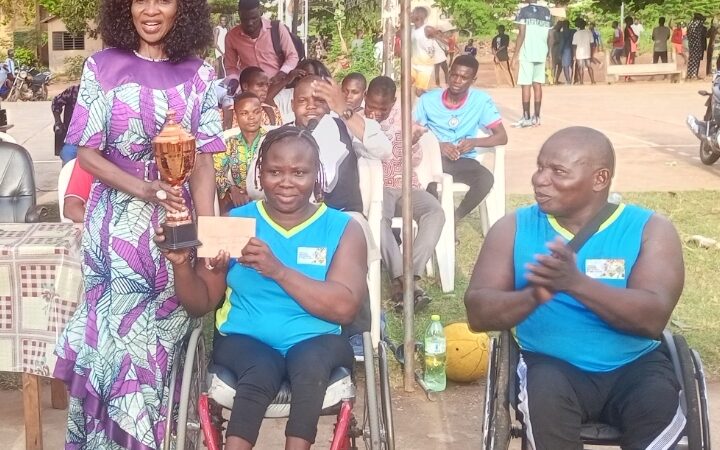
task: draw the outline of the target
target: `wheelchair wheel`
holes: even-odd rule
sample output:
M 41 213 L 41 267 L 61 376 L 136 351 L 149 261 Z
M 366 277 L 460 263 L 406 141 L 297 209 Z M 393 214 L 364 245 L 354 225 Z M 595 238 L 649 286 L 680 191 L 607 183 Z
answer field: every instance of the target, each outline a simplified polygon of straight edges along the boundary
M 206 374 L 205 373 L 206 364 L 204 342 L 202 334 L 202 326 L 198 326 L 192 332 L 187 342 L 185 355 L 179 355 L 180 365 L 183 370 L 178 417 L 176 449 L 195 450 L 202 448 L 202 434 L 200 426 L 199 407 L 199 401 Z
M 384 439 L 387 450 L 395 450 L 394 431 L 391 394 L 391 388 L 389 378 L 388 355 L 387 343 L 381 340 L 378 345 L 378 364 L 380 380 L 381 410 L 381 415 L 384 432 Z
M 697 379 L 695 373 L 695 366 L 691 351 L 684 337 L 680 335 L 674 335 L 673 338 L 677 352 L 682 378 L 684 396 L 687 405 L 686 412 L 686 422 L 685 433 L 687 437 L 689 450 L 701 450 L 706 448 L 703 444 L 703 439 L 700 406 L 698 395 L 698 390 Z
M 492 338 L 490 344 L 490 353 L 488 363 L 485 404 L 483 418 L 483 450 L 508 450 L 511 437 L 511 423 L 508 394 L 508 388 L 510 380 L 509 368 L 510 364 L 510 352 L 509 343 L 500 338 Z
M 711 441 L 708 402 L 708 393 L 706 384 L 704 368 L 699 353 L 695 350 L 691 348 L 691 353 L 695 369 L 696 378 L 698 383 L 700 402 L 700 408 L 702 425 L 703 441 L 703 450 L 709 450 Z
M 180 358 L 178 353 L 174 360 L 170 378 L 168 401 L 168 411 L 165 426 L 165 431 L 163 445 L 163 450 L 171 450 L 171 442 L 173 439 L 175 419 L 175 404 L 177 377 L 179 369 Z M 182 352 L 185 347 L 181 346 L 178 352 Z
M 378 402 L 374 361 L 374 353 L 369 333 L 365 332 L 363 336 L 364 364 L 365 374 L 365 389 L 363 431 L 363 436 L 366 448 L 372 450 L 381 450 L 380 418 L 378 406 Z M 369 433 L 366 433 L 366 424 L 369 428 Z

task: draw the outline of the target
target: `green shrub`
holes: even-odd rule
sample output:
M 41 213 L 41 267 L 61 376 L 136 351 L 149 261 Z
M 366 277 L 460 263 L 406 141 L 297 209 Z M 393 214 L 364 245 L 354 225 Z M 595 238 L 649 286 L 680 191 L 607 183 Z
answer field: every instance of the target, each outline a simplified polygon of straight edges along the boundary
M 380 74 L 380 65 L 374 55 L 374 45 L 370 38 L 365 38 L 362 48 L 352 49 L 349 56 L 350 64 L 348 68 L 343 68 L 338 64 L 331 63 L 340 60 L 341 53 L 339 38 L 334 38 L 332 44 L 328 57 L 328 61 L 331 62 L 329 67 L 335 79 L 339 82 L 348 74 L 354 72 L 358 72 L 364 75 L 368 82 Z
M 64 58 L 65 74 L 68 78 L 72 80 L 76 80 L 80 78 L 84 65 L 85 57 L 80 55 Z
M 27 66 L 28 67 L 34 67 L 37 62 L 37 57 L 34 51 L 24 47 L 17 47 L 14 49 L 15 55 L 15 59 L 17 67 Z

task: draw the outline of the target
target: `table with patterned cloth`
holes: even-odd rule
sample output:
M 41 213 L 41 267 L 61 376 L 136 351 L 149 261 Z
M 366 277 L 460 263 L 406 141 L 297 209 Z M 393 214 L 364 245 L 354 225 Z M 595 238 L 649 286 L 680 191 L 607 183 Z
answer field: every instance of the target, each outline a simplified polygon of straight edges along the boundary
M 26 431 L 26 449 L 42 449 L 42 438 L 39 402 L 40 386 L 39 377 L 51 377 L 55 364 L 54 347 L 60 333 L 77 307 L 82 295 L 82 278 L 80 268 L 80 249 L 81 229 L 73 224 L 57 223 L 17 224 L 0 223 L 0 371 L 23 372 L 23 395 Z M 63 385 L 58 381 L 53 381 L 52 398 L 53 407 L 64 408 L 67 400 Z

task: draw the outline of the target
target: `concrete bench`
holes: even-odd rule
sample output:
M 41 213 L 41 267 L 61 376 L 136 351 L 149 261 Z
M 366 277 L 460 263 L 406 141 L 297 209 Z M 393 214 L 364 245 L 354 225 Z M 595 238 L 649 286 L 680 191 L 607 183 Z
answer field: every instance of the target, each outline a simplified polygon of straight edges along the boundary
M 608 57 L 606 68 L 606 78 L 609 82 L 612 80 L 616 82 L 622 77 L 631 76 L 653 76 L 657 75 L 670 76 L 671 82 L 677 82 L 681 81 L 682 71 L 675 62 L 651 64 L 611 65 Z

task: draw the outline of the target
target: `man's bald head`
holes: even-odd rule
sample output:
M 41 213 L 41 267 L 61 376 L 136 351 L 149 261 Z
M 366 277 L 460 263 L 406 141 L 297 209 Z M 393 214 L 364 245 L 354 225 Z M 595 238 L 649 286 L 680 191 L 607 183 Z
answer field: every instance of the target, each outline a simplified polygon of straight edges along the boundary
M 615 158 L 612 144 L 606 136 L 594 129 L 583 127 L 571 127 L 559 131 L 551 136 L 544 144 L 537 158 L 537 169 L 532 178 L 532 182 L 537 202 L 542 210 L 557 217 L 573 217 L 588 208 L 596 208 L 606 204 L 614 171 Z
M 595 170 L 600 169 L 607 169 L 611 176 L 614 175 L 615 167 L 615 154 L 613 144 L 606 135 L 592 128 L 586 127 L 576 126 L 563 129 L 551 135 L 543 145 L 540 153 L 551 150 L 572 152 L 577 162 L 588 164 Z

